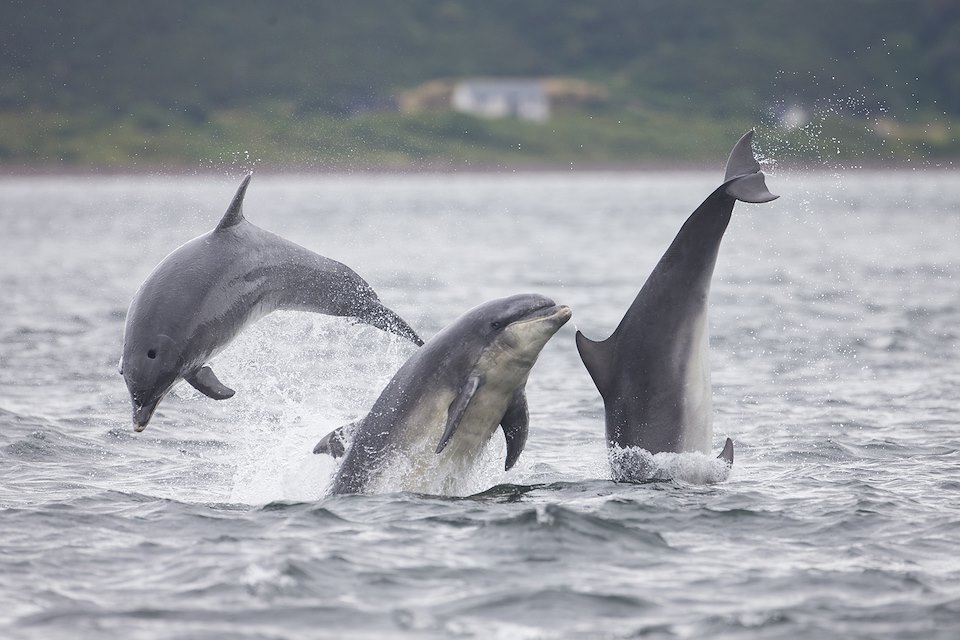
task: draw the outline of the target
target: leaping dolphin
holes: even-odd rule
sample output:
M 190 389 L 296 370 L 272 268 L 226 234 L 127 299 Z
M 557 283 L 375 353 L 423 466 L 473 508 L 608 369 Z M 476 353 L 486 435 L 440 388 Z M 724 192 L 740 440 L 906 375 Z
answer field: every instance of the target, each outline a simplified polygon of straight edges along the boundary
M 652 272 L 614 333 L 604 341 L 594 342 L 578 331 L 575 340 L 582 359 L 604 401 L 607 444 L 609 448 L 639 447 L 652 453 L 696 451 L 707 453 L 712 441 L 712 410 L 707 317 L 707 299 L 720 244 L 736 201 L 763 203 L 778 198 L 767 190 L 761 168 L 751 151 L 752 130 L 736 143 L 727 162 L 724 182 L 691 215 Z M 733 444 L 728 438 L 720 457 L 733 464 Z
M 216 229 L 184 244 L 166 257 L 148 276 L 135 295 L 127 312 L 120 369 L 132 399 L 134 430 L 143 431 L 164 395 L 181 378 L 209 397 L 218 400 L 233 397 L 234 391 L 220 382 L 206 361 L 221 351 L 243 328 L 275 310 L 297 310 L 349 317 L 396 334 L 421 346 L 422 340 L 402 318 L 379 302 L 377 294 L 359 275 L 345 265 L 315 253 L 249 223 L 242 214 L 242 203 L 252 174 L 245 177 Z
M 317 444 L 313 452 L 342 455 L 347 440 L 346 456 L 332 483 L 332 494 L 368 492 L 377 489 L 376 483 L 393 464 L 402 465 L 410 489 L 421 475 L 429 472 L 441 487 L 468 472 L 499 424 L 503 428 L 507 446 L 505 469 L 511 469 L 524 448 L 528 431 L 528 413 L 525 386 L 530 370 L 545 344 L 571 316 L 571 310 L 541 295 L 526 294 L 490 301 L 464 314 L 433 337 L 400 368 L 364 418 L 332 432 Z

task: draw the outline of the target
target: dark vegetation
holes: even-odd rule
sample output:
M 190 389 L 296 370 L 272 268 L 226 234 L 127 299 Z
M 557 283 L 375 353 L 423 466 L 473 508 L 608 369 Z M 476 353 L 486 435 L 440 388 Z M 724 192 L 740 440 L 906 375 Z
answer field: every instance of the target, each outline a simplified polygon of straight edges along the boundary
M 233 163 L 279 167 L 383 167 L 585 165 L 663 162 L 697 163 L 727 149 L 731 137 L 757 124 L 791 161 L 877 164 L 913 162 L 938 164 L 960 155 L 955 126 L 960 118 L 960 4 L 954 0 L 757 2 L 504 0 L 208 1 L 165 0 L 6 1 L 0 7 L 0 162 L 1 166 L 212 167 Z M 397 112 L 397 96 L 427 81 L 475 76 L 580 78 L 603 90 L 603 99 L 561 108 L 547 124 L 488 120 L 442 111 Z M 796 107 L 806 116 L 786 127 L 783 114 Z

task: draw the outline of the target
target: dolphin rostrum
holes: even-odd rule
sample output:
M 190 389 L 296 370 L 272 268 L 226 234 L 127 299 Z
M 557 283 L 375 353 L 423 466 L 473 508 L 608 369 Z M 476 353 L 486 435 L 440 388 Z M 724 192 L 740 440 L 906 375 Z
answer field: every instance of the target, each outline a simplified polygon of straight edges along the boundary
M 752 130 L 736 143 L 727 162 L 724 182 L 692 213 L 652 272 L 614 333 L 604 341 L 594 342 L 578 331 L 575 339 L 581 357 L 604 401 L 607 443 L 611 450 L 638 447 L 655 454 L 662 452 L 708 451 L 712 441 L 712 409 L 707 317 L 708 294 L 720 244 L 736 201 L 763 203 L 778 198 L 767 190 L 761 168 L 751 151 Z M 720 457 L 732 464 L 734 447 L 728 438 Z
M 506 438 L 506 470 L 514 465 L 527 442 L 528 414 L 525 386 L 530 370 L 545 344 L 571 316 L 571 310 L 541 295 L 525 294 L 489 301 L 469 311 L 435 335 L 398 370 L 365 417 L 326 436 L 315 448 L 314 453 L 347 454 L 332 483 L 332 494 L 355 493 L 402 487 L 377 485 L 390 470 L 400 470 L 408 489 L 427 474 L 442 486 L 451 487 L 461 475 L 468 472 L 499 424 Z
M 220 382 L 206 361 L 221 351 L 243 328 L 275 310 L 296 310 L 351 317 L 422 345 L 419 336 L 403 319 L 379 302 L 376 292 L 358 274 L 343 264 L 310 251 L 248 222 L 242 214 L 243 199 L 252 175 L 246 175 L 217 228 L 175 249 L 150 273 L 133 298 L 127 314 L 120 367 L 132 400 L 135 431 L 143 431 L 163 397 L 181 377 L 206 396 L 219 400 L 233 397 L 234 391 Z

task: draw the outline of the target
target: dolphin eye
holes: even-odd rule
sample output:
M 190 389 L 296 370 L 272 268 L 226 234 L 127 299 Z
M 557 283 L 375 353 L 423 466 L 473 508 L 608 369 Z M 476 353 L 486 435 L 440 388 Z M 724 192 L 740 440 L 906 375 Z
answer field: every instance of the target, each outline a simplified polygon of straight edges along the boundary
M 155 359 L 157 354 L 156 355 L 156 350 L 152 349 L 149 349 L 147 353 L 147 357 L 151 359 Z
M 495 330 L 499 330 L 504 325 L 499 321 L 494 321 L 492 322 L 491 323 L 491 327 Z

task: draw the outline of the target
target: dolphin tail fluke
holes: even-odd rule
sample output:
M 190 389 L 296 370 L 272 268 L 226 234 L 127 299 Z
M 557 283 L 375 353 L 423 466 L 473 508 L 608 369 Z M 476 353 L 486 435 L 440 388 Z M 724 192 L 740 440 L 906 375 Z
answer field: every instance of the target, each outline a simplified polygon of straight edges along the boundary
M 397 314 L 378 302 L 355 316 L 358 320 L 380 329 L 394 334 L 409 340 L 418 346 L 422 346 L 424 342 L 412 328 Z
M 729 467 L 733 467 L 734 455 L 734 448 L 732 439 L 727 438 L 724 446 L 722 452 L 716 457 L 725 461 Z
M 740 138 L 731 151 L 726 164 L 724 182 L 728 182 L 733 179 L 756 173 L 761 170 L 761 166 L 754 156 L 752 149 L 752 142 L 754 131 L 750 130 Z
M 611 339 L 599 342 L 588 339 L 578 330 L 575 338 L 580 357 L 592 378 L 601 395 L 605 397 L 610 382 L 609 378 L 611 350 Z
M 738 200 L 750 203 L 765 203 L 780 197 L 770 193 L 765 184 L 764 175 L 761 170 L 761 166 L 754 156 L 751 144 L 754 132 L 752 130 L 743 135 L 732 150 L 727 162 L 724 181 L 726 186 L 726 193 Z
M 735 179 L 727 185 L 726 192 L 729 195 L 740 201 L 750 203 L 765 203 L 776 199 L 780 196 L 770 193 L 765 184 L 765 176 L 761 171 L 755 174 Z
M 226 229 L 236 225 L 244 220 L 242 209 L 243 202 L 247 188 L 252 177 L 252 173 L 248 173 L 239 186 L 236 193 L 227 210 L 216 228 L 217 231 Z

